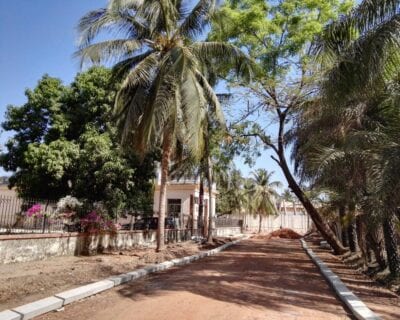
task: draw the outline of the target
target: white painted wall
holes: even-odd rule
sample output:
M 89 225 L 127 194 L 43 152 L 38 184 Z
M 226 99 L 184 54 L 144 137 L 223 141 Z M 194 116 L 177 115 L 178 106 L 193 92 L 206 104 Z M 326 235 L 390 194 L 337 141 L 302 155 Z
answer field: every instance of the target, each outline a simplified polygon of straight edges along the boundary
M 285 228 L 289 228 L 301 234 L 305 233 L 310 229 L 311 225 L 311 220 L 308 215 L 290 214 L 280 214 L 276 216 L 263 217 L 262 226 L 261 228 L 262 232 L 271 232 L 280 229 L 280 227 Z M 259 228 L 259 215 L 245 215 L 243 225 L 245 231 L 250 232 L 257 232 Z

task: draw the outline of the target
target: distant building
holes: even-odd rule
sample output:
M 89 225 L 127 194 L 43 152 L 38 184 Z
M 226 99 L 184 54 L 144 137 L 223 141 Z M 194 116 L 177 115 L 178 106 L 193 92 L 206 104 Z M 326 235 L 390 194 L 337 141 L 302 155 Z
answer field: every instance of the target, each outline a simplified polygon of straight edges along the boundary
M 199 217 L 200 191 L 200 179 L 184 178 L 179 180 L 172 180 L 167 183 L 167 206 L 166 215 L 175 219 L 176 223 L 179 228 L 191 228 L 196 229 L 202 226 L 202 217 Z M 159 208 L 160 187 L 161 181 L 161 175 L 160 172 L 157 176 L 154 195 L 153 211 L 158 214 Z M 203 209 L 203 218 L 205 212 L 207 212 L 209 204 L 209 192 L 208 187 L 204 186 Z M 215 217 L 215 201 L 217 193 L 215 183 L 212 188 L 211 197 L 211 208 L 212 216 Z
M 282 200 L 275 203 L 278 210 L 278 215 L 262 216 L 255 214 L 242 213 L 238 218 L 243 219 L 243 227 L 245 232 L 256 232 L 260 231 L 264 233 L 268 233 L 283 228 L 289 228 L 301 234 L 305 234 L 310 228 L 312 223 L 305 209 L 300 202 L 296 201 L 292 202 Z
M 298 201 L 288 201 L 282 200 L 278 202 L 277 203 L 277 208 L 280 213 L 285 214 L 301 215 L 305 215 L 306 211 L 303 205 Z

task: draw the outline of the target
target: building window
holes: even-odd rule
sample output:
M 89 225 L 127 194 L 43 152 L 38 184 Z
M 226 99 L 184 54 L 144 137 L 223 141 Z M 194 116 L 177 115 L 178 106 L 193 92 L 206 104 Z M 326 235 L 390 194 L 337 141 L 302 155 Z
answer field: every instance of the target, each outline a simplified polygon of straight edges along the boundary
M 181 212 L 181 199 L 168 199 L 168 216 L 170 216 L 179 217 Z

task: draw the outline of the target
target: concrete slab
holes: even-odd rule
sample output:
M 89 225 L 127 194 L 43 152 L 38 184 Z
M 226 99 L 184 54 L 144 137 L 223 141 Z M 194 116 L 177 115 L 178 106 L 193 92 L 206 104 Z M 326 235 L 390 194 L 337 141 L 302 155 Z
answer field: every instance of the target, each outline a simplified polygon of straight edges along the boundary
M 42 299 L 22 306 L 12 309 L 12 311 L 16 311 L 14 312 L 21 314 L 23 320 L 30 319 L 34 317 L 48 312 L 54 310 L 61 308 L 63 305 L 63 300 L 59 298 L 53 297 L 47 297 L 49 298 Z
M 141 277 L 141 273 L 140 275 L 137 271 L 134 271 L 126 273 L 131 276 L 131 280 L 133 280 L 137 279 Z
M 22 319 L 22 315 L 19 314 L 10 310 L 5 310 L 1 312 L 0 313 L 0 320 L 20 320 Z
M 114 282 L 114 286 L 117 286 L 130 281 L 132 280 L 132 275 L 128 274 L 119 274 L 121 275 L 114 276 L 107 279 Z
M 166 261 L 159 264 L 160 265 L 161 265 L 165 267 L 165 269 L 166 269 L 170 268 L 174 266 L 174 263 L 170 261 Z
M 66 305 L 70 303 L 84 298 L 106 290 L 110 288 L 114 287 L 114 282 L 110 280 L 105 280 L 93 283 L 70 290 L 59 293 L 54 296 L 61 299 L 64 301 L 63 305 Z

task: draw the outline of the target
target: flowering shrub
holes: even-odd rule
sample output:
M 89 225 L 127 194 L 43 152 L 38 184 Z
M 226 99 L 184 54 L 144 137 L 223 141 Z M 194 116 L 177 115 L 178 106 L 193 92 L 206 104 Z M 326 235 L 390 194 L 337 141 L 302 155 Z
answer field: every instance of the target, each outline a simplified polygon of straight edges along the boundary
M 43 217 L 42 208 L 41 204 L 35 204 L 27 210 L 26 215 L 26 216 L 31 217 L 36 217 L 40 218 Z
M 57 204 L 56 214 L 60 217 L 65 218 L 71 218 L 75 216 L 77 212 L 77 211 L 82 205 L 82 203 L 76 198 L 71 196 L 67 196 L 65 197 L 60 199 Z
M 90 213 L 80 220 L 81 224 L 83 230 L 90 233 L 102 232 L 103 231 L 115 232 L 121 228 L 120 224 L 116 224 L 111 220 L 107 218 L 106 218 L 95 211 L 90 212 Z

